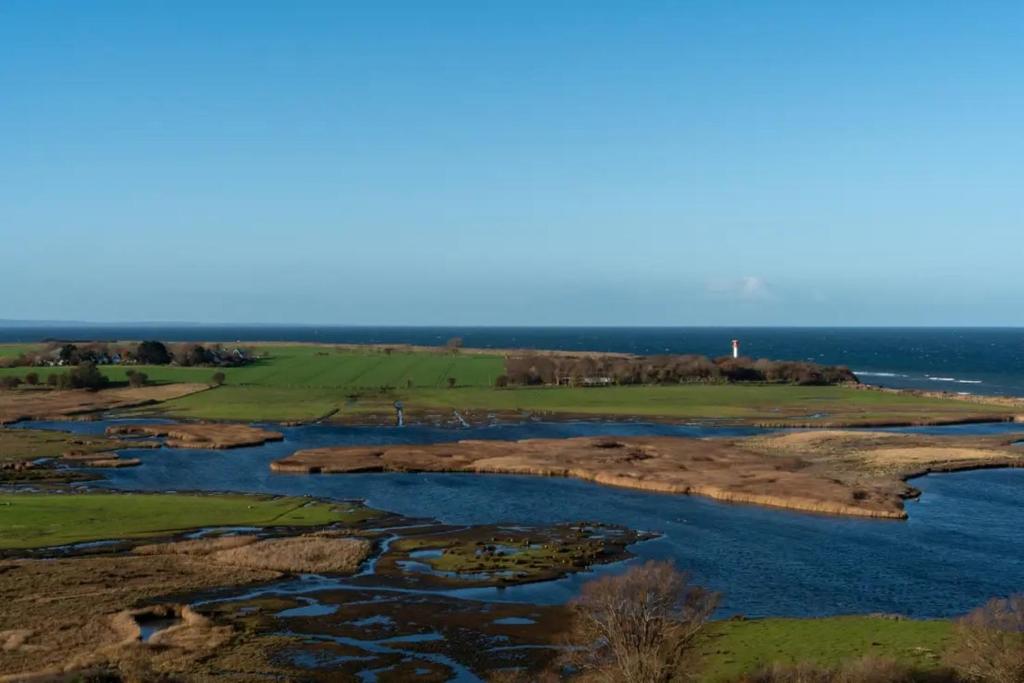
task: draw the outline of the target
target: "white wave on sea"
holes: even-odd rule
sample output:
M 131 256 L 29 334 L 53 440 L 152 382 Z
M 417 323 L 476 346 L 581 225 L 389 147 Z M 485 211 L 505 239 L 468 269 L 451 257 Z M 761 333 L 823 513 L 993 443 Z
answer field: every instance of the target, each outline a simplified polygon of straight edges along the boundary
M 926 374 L 926 378 L 931 381 L 956 383 L 963 384 L 982 384 L 982 380 L 976 380 L 960 379 L 952 377 L 947 377 L 927 376 Z
M 871 378 L 894 379 L 910 380 L 912 383 L 923 381 L 950 383 L 965 385 L 978 385 L 983 384 L 983 380 L 964 379 L 948 376 L 935 376 L 926 374 L 923 376 L 903 373 L 882 371 L 856 371 L 855 369 L 854 374 L 861 378 L 870 381 Z
M 894 378 L 901 377 L 907 377 L 907 375 L 898 373 L 888 372 L 857 371 L 855 369 L 854 374 L 858 376 L 871 377 L 890 377 Z

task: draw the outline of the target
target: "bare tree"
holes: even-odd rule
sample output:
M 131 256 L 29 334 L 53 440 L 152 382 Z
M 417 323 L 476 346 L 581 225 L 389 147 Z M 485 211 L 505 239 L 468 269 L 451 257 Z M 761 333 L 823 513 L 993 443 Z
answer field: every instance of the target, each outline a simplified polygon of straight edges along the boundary
M 718 594 L 690 584 L 688 576 L 678 571 L 671 563 L 650 561 L 621 575 L 602 578 L 587 583 L 572 604 L 573 614 L 571 638 L 578 647 L 569 654 L 571 663 L 589 679 L 611 683 L 664 683 L 684 674 L 685 659 L 697 635 L 712 614 L 718 602 Z
M 964 680 L 982 683 L 1021 683 L 1024 679 L 1024 595 L 1018 595 L 1003 599 L 994 599 L 958 621 L 955 626 L 954 641 L 947 654 L 948 662 Z
M 453 337 L 448 339 L 445 346 L 449 351 L 453 352 L 457 352 L 463 345 L 463 339 L 460 337 Z

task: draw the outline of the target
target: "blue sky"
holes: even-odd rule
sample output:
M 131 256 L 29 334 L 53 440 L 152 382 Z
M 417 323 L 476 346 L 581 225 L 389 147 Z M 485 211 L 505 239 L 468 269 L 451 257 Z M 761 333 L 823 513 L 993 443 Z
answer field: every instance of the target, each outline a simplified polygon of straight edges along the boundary
M 53 2 L 2 0 L 0 15 L 0 318 L 366 324 L 837 325 L 1020 325 L 1024 293 L 1024 3 L 1016 2 L 412 2 Z

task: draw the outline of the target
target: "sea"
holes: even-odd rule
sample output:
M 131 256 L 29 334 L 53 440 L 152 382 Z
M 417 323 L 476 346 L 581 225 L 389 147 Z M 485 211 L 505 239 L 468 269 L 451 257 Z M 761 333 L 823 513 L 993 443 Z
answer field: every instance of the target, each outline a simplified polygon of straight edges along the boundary
M 890 387 L 938 390 L 968 394 L 1024 396 L 1024 328 L 698 327 L 399 327 L 286 325 L 122 324 L 54 324 L 0 323 L 0 342 L 32 342 L 45 340 L 154 339 L 169 341 L 286 341 L 332 343 L 366 343 L 442 345 L 452 337 L 461 337 L 466 347 L 584 350 L 641 354 L 692 353 L 715 356 L 731 354 L 731 340 L 739 339 L 742 354 L 756 358 L 803 360 L 849 366 L 863 382 Z

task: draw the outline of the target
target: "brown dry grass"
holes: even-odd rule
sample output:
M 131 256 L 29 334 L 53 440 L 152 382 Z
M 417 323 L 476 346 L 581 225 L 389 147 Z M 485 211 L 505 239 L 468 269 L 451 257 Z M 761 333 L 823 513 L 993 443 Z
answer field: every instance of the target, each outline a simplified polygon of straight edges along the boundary
M 100 391 L 74 390 L 64 391 L 36 389 L 0 392 L 0 424 L 7 424 L 23 420 L 61 418 L 109 410 L 142 406 L 178 398 L 208 389 L 208 385 L 181 383 L 133 388 L 129 387 L 106 389 Z
M 372 545 L 364 539 L 340 535 L 330 532 L 323 532 L 290 537 L 261 539 L 252 535 L 240 535 L 138 546 L 133 552 L 144 555 L 172 554 L 176 555 L 201 556 L 210 562 L 238 567 L 296 573 L 353 573 L 370 553 Z
M 721 500 L 845 515 L 904 518 L 903 499 L 914 493 L 903 481 L 909 476 L 932 470 L 944 471 L 984 466 L 1024 466 L 1024 451 L 1009 446 L 1014 437 L 935 437 L 875 432 L 829 431 L 791 433 L 743 439 L 700 439 L 661 437 L 538 439 L 513 442 L 489 441 L 464 441 L 451 444 L 319 448 L 300 451 L 270 465 L 274 471 L 300 473 L 342 473 L 376 471 L 448 471 L 570 476 L 603 484 L 658 492 L 702 495 Z
M 139 436 L 166 437 L 166 445 L 175 448 L 221 449 L 256 446 L 272 441 L 279 441 L 283 439 L 282 433 L 242 424 L 220 423 L 186 423 L 184 424 L 132 424 L 111 426 L 106 429 L 107 436 L 124 435 Z
M 355 538 L 308 535 L 302 536 L 263 540 L 215 552 L 209 557 L 213 562 L 254 569 L 267 569 L 284 572 L 327 573 L 353 573 L 370 553 L 371 545 L 367 540 Z
M 161 595 L 194 591 L 221 586 L 270 580 L 280 575 L 276 572 L 222 565 L 183 555 L 133 556 L 129 555 L 70 558 L 53 560 L 0 560 L 0 635 L 4 646 L 0 651 L 0 671 L 17 681 L 30 672 L 51 672 L 69 671 L 132 658 L 132 649 L 146 646 L 136 643 L 117 614 Z M 189 661 L 205 652 L 164 643 L 166 649 L 146 652 L 146 658 L 154 657 L 170 666 L 187 667 Z

